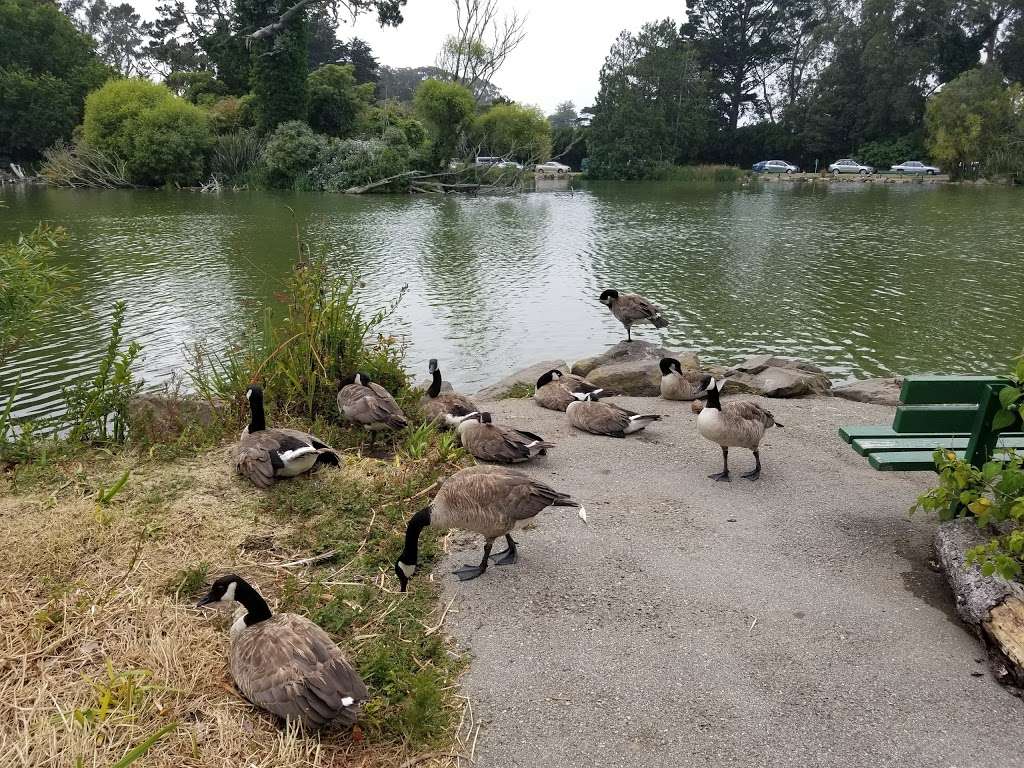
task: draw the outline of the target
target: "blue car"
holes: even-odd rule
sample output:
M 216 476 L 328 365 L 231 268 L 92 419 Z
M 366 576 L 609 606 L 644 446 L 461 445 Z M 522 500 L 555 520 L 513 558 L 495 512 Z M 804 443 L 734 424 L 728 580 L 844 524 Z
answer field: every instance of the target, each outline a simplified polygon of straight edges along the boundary
M 769 160 L 767 161 L 761 161 L 753 165 L 752 170 L 757 173 L 782 173 L 791 174 L 799 172 L 799 168 L 785 161 L 779 160 Z

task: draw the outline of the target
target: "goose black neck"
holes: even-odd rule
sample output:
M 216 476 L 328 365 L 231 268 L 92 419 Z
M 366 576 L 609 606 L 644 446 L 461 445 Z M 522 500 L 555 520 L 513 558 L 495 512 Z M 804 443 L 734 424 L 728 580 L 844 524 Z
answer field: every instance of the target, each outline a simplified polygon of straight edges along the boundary
M 250 400 L 251 420 L 248 429 L 249 434 L 265 430 L 266 426 L 263 398 L 261 393 L 253 393 Z
M 407 565 L 418 565 L 418 541 L 423 528 L 429 526 L 431 521 L 431 508 L 428 506 L 414 514 L 408 524 L 403 552 L 399 560 Z
M 705 407 L 713 409 L 721 410 L 720 396 L 717 384 L 709 389 Z
M 251 626 L 271 618 L 271 612 L 267 603 L 258 592 L 245 581 L 239 580 L 236 587 L 235 600 L 243 605 L 247 611 L 244 620 L 246 625 Z
M 441 372 L 436 368 L 432 375 L 432 382 L 427 391 L 430 398 L 435 398 L 440 394 L 442 382 Z

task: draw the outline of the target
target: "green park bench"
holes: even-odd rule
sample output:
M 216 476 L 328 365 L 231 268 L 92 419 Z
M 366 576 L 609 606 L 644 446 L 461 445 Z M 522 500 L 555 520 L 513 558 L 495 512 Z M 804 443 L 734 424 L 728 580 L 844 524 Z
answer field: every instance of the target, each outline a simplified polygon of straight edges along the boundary
M 935 471 L 934 452 L 938 447 L 953 450 L 957 456 L 980 468 L 997 450 L 1005 448 L 1024 448 L 1024 432 L 1000 432 L 992 428 L 993 417 L 1000 410 L 999 391 L 1011 382 L 1003 378 L 978 376 L 906 376 L 901 390 L 900 401 L 891 427 L 854 425 L 840 427 L 838 435 L 859 454 L 867 457 L 871 466 L 882 471 Z

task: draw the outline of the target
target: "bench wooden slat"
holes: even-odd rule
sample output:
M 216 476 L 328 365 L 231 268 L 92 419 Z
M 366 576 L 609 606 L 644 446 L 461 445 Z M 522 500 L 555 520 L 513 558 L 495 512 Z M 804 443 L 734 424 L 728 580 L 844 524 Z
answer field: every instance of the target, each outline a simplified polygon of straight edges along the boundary
M 881 452 L 868 455 L 868 461 L 874 469 L 882 471 L 920 471 L 935 470 L 935 465 L 933 455 L 934 451 L 921 450 L 920 451 Z M 956 453 L 958 459 L 963 459 L 964 451 L 959 449 Z
M 960 403 L 976 405 L 980 400 L 985 386 L 1008 382 L 1004 377 L 982 376 L 937 376 L 916 375 L 905 377 L 900 396 L 901 403 L 907 405 L 946 404 L 956 404 Z
M 873 453 L 882 452 L 920 450 L 928 450 L 933 451 L 937 448 L 947 448 L 957 450 L 966 450 L 970 438 L 966 436 L 952 437 L 938 436 L 902 437 L 890 438 L 875 438 L 855 439 L 851 442 L 853 449 L 860 455 L 865 456 Z M 1017 433 L 1007 433 L 999 437 L 998 447 L 1019 449 L 1024 448 L 1024 435 Z
M 892 427 L 899 434 L 913 433 L 939 434 L 954 433 L 970 433 L 978 416 L 978 404 L 930 404 L 928 405 L 904 405 L 897 408 Z
M 839 428 L 839 436 L 845 443 L 852 443 L 853 440 L 862 439 L 914 438 L 932 438 L 936 436 L 936 432 L 906 433 L 896 432 L 891 426 L 873 425 L 847 425 Z M 952 432 L 947 435 L 941 435 L 945 438 L 969 438 L 969 432 Z

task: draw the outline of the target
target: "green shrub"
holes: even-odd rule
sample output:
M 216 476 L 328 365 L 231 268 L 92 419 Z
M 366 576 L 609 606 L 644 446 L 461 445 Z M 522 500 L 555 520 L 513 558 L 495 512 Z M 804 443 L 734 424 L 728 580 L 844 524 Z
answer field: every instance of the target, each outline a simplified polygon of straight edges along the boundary
M 264 143 L 254 130 L 248 129 L 215 137 L 212 144 L 210 161 L 212 174 L 223 181 L 238 183 L 244 183 L 250 173 L 261 161 L 264 148 Z
M 19 69 L 0 69 L 0 111 L 4 116 L 0 123 L 0 154 L 7 154 L 13 157 L 32 157 L 63 137 L 70 136 L 80 111 L 81 98 L 66 81 L 46 73 L 34 75 Z
M 871 166 L 878 170 L 889 170 L 892 165 L 899 164 L 908 160 L 920 157 L 924 154 L 919 136 L 905 136 L 887 140 L 881 140 L 867 143 L 862 145 L 856 154 L 858 161 Z
M 291 188 L 304 183 L 308 174 L 316 165 L 327 145 L 326 139 L 314 133 L 306 123 L 299 121 L 291 121 L 282 124 L 269 136 L 263 154 L 263 158 L 270 183 L 274 186 L 285 188 Z
M 242 98 L 229 96 L 217 100 L 205 106 L 208 116 L 211 129 L 215 134 L 227 134 L 234 133 L 243 129 L 253 127 L 253 123 L 248 120 L 249 116 L 246 110 L 245 103 Z
M 485 154 L 510 157 L 523 162 L 544 162 L 550 157 L 552 144 L 551 128 L 544 114 L 537 108 L 512 103 L 494 105 L 476 121 L 475 138 Z
M 321 154 L 319 161 L 309 175 L 313 188 L 334 192 L 342 192 L 352 187 L 363 185 L 399 174 L 409 169 L 409 157 L 408 148 L 404 141 L 404 134 L 396 129 L 388 129 L 395 131 L 397 135 L 392 134 L 391 139 L 400 139 L 397 144 L 375 139 L 361 140 L 354 139 L 330 141 Z
M 104 153 L 124 160 L 130 177 L 134 183 L 156 185 L 174 182 L 185 184 L 198 182 L 203 176 L 210 137 L 208 121 L 202 110 L 174 96 L 165 86 L 139 79 L 111 81 L 87 97 L 86 104 L 83 138 L 91 146 Z
M 362 114 L 373 102 L 375 87 L 373 83 L 357 84 L 353 65 L 326 64 L 310 74 L 307 84 L 309 102 L 308 111 L 310 126 L 318 132 L 337 137 L 348 137 L 354 132 Z
M 426 79 L 418 86 L 414 98 L 415 113 L 428 125 L 431 137 L 430 160 L 435 168 L 444 168 L 455 154 L 456 150 L 466 131 L 470 127 L 475 111 L 475 103 L 472 93 L 461 84 L 431 79 Z
M 666 165 L 657 168 L 652 175 L 654 179 L 684 182 L 704 182 L 725 183 L 738 181 L 748 173 L 737 166 L 707 164 L 703 165 Z

